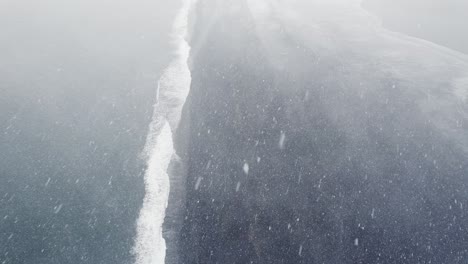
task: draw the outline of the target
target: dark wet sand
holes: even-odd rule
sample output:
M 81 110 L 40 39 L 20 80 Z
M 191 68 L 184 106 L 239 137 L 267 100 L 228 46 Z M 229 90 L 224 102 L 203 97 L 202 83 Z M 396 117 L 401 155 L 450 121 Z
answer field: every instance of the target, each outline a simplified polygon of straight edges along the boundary
M 224 1 L 208 0 L 196 10 L 198 19 L 192 44 L 193 52 L 192 86 L 177 138 L 177 151 L 183 162 L 181 181 L 186 180 L 186 205 L 182 214 L 183 223 L 167 224 L 168 263 L 405 263 L 465 263 L 468 259 L 467 238 L 467 164 L 464 151 L 457 143 L 445 137 L 437 126 L 437 116 L 427 116 L 415 102 L 425 101 L 424 90 L 443 94 L 444 84 L 436 76 L 428 77 L 426 69 L 409 81 L 394 71 L 388 70 L 386 64 L 375 59 L 371 48 L 400 52 L 404 50 L 428 50 L 428 46 L 418 48 L 396 36 L 332 42 L 336 50 L 328 51 L 314 35 L 307 34 L 280 19 L 264 27 L 272 31 L 260 36 L 244 1 Z M 456 132 L 466 136 L 465 125 Z M 416 66 L 398 65 L 402 71 Z M 464 106 L 459 114 L 466 116 L 467 110 Z M 276 43 L 268 43 L 263 39 L 276 39 Z

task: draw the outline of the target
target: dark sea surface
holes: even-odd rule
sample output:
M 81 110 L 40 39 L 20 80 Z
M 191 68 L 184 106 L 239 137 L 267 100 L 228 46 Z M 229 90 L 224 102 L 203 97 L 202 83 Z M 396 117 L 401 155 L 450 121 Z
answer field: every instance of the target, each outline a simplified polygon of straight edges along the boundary
M 0 1 L 0 264 L 50 264 L 79 263 L 102 264 L 132 263 L 131 250 L 135 233 L 135 222 L 144 196 L 143 179 L 144 161 L 138 157 L 143 148 L 152 114 L 158 77 L 174 55 L 169 39 L 173 19 L 181 1 L 107 1 L 103 0 L 91 1 L 11 1 Z

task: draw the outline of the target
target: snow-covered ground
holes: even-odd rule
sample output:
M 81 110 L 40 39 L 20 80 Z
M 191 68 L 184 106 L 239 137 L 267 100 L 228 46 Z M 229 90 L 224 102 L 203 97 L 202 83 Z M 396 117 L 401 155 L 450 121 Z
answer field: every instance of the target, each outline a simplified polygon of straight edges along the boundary
M 468 55 L 427 41 L 385 29 L 377 18 L 366 11 L 360 6 L 361 0 L 349 1 L 344 0 L 284 1 L 279 0 L 267 1 L 257 1 L 249 0 L 249 5 L 257 26 L 257 31 L 273 64 L 283 70 L 291 67 L 281 54 L 295 53 L 288 50 L 279 33 L 285 33 L 314 52 L 319 57 L 332 58 L 351 67 L 351 76 L 346 81 L 350 91 L 361 94 L 379 91 L 377 86 L 371 87 L 362 84 L 382 79 L 385 75 L 408 85 L 397 95 L 402 101 L 414 96 L 414 104 L 418 105 L 424 118 L 430 119 L 440 130 L 440 135 L 455 141 L 468 152 L 468 140 L 465 130 L 460 128 L 460 122 L 468 119 L 468 113 L 465 104 L 468 88 Z M 337 105 L 332 111 L 339 111 L 341 106 Z

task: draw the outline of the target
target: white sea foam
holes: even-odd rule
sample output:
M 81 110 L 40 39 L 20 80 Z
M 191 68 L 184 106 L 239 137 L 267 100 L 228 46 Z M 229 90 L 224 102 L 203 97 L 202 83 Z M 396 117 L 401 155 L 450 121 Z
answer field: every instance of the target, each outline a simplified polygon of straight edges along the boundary
M 145 196 L 137 223 L 137 234 L 133 251 L 136 259 L 136 264 L 162 264 L 165 260 L 166 244 L 162 234 L 162 226 L 164 221 L 168 200 L 170 185 L 169 177 L 167 172 L 171 159 L 175 156 L 172 131 L 176 129 L 180 120 L 181 112 L 190 88 L 191 80 L 190 70 L 187 63 L 190 52 L 190 47 L 186 39 L 188 34 L 188 19 L 190 10 L 196 0 L 185 0 L 183 6 L 175 19 L 172 37 L 177 50 L 175 58 L 164 72 L 158 83 L 157 97 L 152 120 L 143 154 L 147 161 L 147 169 L 145 173 Z
M 157 264 L 164 263 L 166 246 L 162 234 L 162 225 L 164 221 L 165 212 L 169 191 L 169 178 L 167 174 L 167 169 L 171 159 L 173 152 L 172 136 L 171 129 L 166 121 L 154 143 L 152 153 L 151 151 L 147 169 L 145 176 L 145 197 L 138 221 L 137 226 L 137 238 L 134 249 L 136 256 L 136 264 Z

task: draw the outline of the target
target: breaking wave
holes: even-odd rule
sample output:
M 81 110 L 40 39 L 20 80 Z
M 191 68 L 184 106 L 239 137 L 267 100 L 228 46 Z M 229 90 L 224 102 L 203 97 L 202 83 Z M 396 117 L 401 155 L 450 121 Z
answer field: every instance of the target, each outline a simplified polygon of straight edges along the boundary
M 196 0 L 185 0 L 175 20 L 172 37 L 177 49 L 175 58 L 165 70 L 158 83 L 156 103 L 154 107 L 153 119 L 150 125 L 145 147 L 143 154 L 148 163 L 144 178 L 145 184 L 145 196 L 137 223 L 137 234 L 133 250 L 136 260 L 136 264 L 161 264 L 165 262 L 166 244 L 162 234 L 162 227 L 168 202 L 170 183 L 167 171 L 171 160 L 175 154 L 173 144 L 173 136 L 172 132 L 176 129 L 180 120 L 181 112 L 189 91 L 191 82 L 191 76 L 188 64 L 190 49 L 189 43 L 187 42 L 189 13 Z

